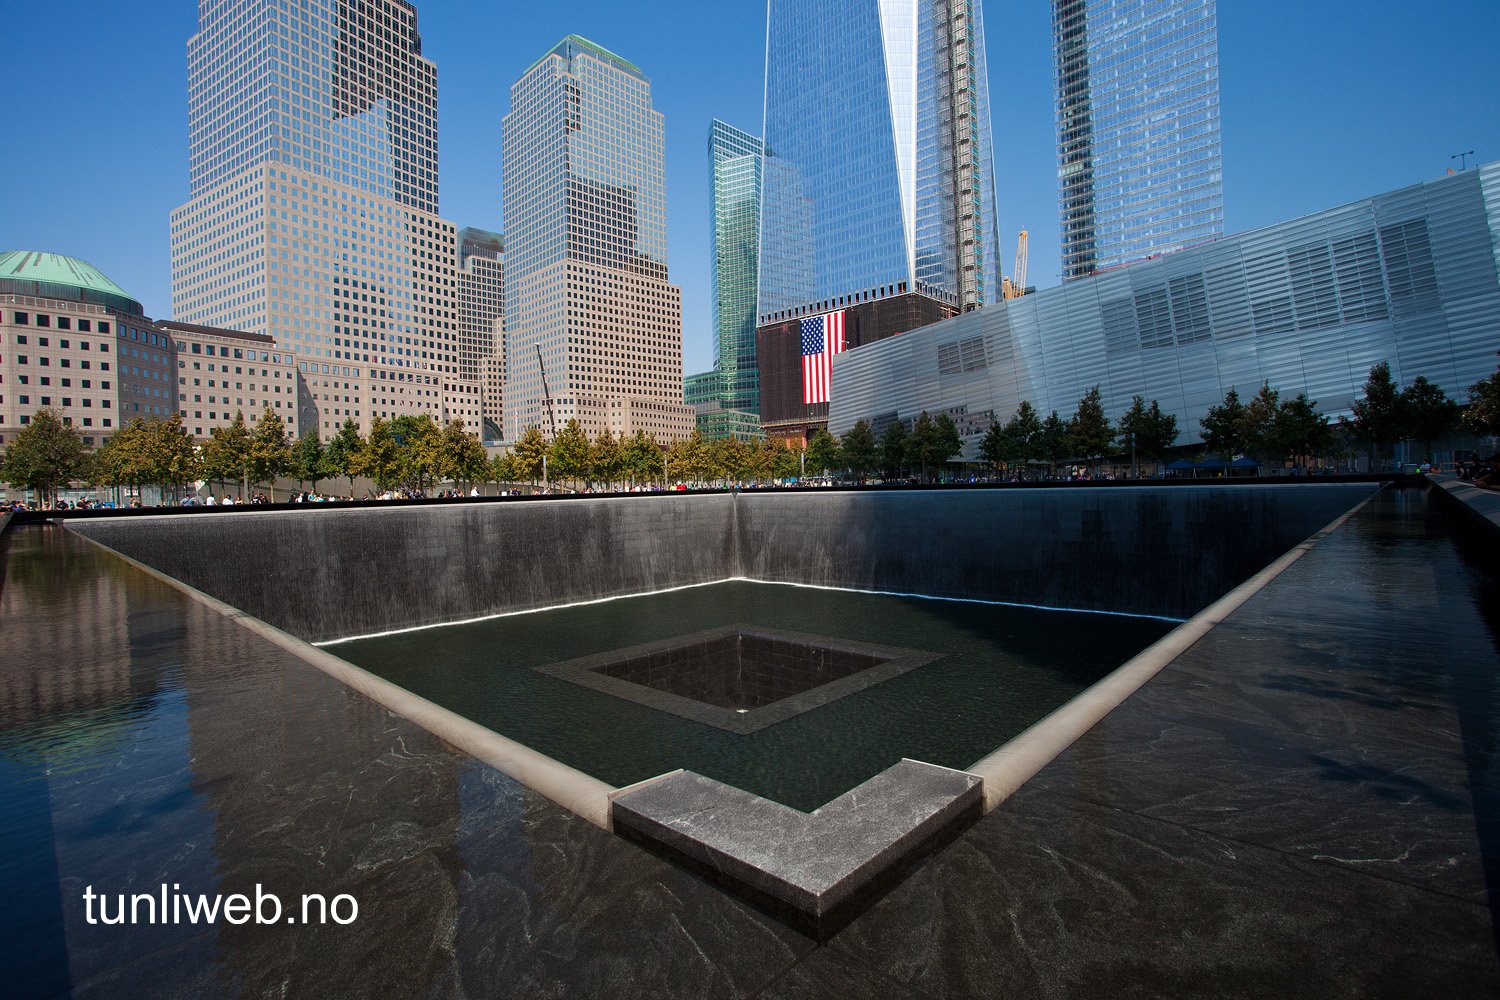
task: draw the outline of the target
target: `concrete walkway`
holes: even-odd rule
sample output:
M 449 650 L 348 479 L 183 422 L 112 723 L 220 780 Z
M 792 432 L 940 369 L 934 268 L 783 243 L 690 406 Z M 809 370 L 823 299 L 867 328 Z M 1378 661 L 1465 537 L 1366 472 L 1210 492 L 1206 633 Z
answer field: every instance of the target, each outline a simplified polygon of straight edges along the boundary
M 1450 537 L 1419 491 L 1384 492 L 989 815 L 823 947 L 563 810 L 161 582 L 59 530 L 26 528 L 8 534 L 0 623 L 0 871 L 9 890 L 0 942 L 13 996 L 440 997 L 1497 996 L 1500 982 L 1492 908 L 1500 880 L 1500 581 Z M 359 901 L 358 920 L 339 925 L 110 926 L 87 923 L 82 893 L 155 893 L 164 881 L 188 892 L 346 893 Z

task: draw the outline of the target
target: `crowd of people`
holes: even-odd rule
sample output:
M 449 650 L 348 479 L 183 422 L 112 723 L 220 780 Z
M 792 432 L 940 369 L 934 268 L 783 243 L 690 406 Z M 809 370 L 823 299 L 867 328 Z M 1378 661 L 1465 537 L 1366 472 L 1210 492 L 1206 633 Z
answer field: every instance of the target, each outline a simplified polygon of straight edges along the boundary
M 1457 466 L 1457 477 L 1477 487 L 1485 489 L 1500 489 L 1500 454 L 1494 454 L 1485 459 L 1476 458 L 1468 462 L 1459 462 Z

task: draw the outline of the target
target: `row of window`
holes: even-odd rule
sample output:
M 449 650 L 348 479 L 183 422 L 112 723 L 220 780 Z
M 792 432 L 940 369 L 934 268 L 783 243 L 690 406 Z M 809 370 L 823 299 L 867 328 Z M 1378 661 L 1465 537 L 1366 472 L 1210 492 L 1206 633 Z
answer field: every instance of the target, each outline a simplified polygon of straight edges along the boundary
M 20 326 L 33 325 L 40 328 L 52 328 L 54 317 L 48 314 L 34 314 L 18 311 L 12 313 L 13 324 Z M 68 330 L 73 329 L 73 317 L 57 316 L 55 329 Z M 77 332 L 95 332 L 92 328 L 95 321 L 84 318 L 77 318 Z M 107 334 L 111 329 L 109 321 L 99 320 L 97 324 L 97 332 Z

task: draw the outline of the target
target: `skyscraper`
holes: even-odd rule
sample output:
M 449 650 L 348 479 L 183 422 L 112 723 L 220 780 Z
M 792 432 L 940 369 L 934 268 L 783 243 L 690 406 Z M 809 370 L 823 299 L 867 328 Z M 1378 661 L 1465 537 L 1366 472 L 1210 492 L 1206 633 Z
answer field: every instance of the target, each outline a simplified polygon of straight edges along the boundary
M 457 277 L 458 369 L 462 381 L 479 383 L 485 440 L 500 438 L 502 422 L 501 394 L 503 387 L 504 243 L 501 234 L 467 226 L 458 233 L 459 271 Z
M 650 84 L 639 67 L 581 37 L 569 35 L 532 64 L 511 87 L 511 106 L 503 121 L 503 183 L 506 220 L 505 435 L 512 441 L 533 424 L 547 433 L 574 418 L 591 437 L 606 429 L 618 435 L 642 430 L 664 440 L 689 434 L 694 413 L 683 401 L 681 290 L 667 280 L 663 116 L 652 107 Z
M 978 0 L 770 0 L 768 14 L 764 181 L 759 268 L 757 345 L 763 425 L 776 437 L 799 437 L 826 423 L 827 402 L 807 402 L 802 363 L 804 320 L 842 326 L 844 344 L 852 349 L 1000 298 L 999 259 L 982 12 Z
M 1053 0 L 1062 274 L 1071 279 L 1223 235 L 1223 201 L 1219 114 L 1216 0 Z
M 297 423 L 328 437 L 349 416 L 366 426 L 372 417 L 417 413 L 463 415 L 470 430 L 479 433 L 478 384 L 459 380 L 455 312 L 456 226 L 438 217 L 436 68 L 422 56 L 415 8 L 404 0 L 199 0 L 199 31 L 189 42 L 190 200 L 172 213 L 173 306 L 176 319 L 268 335 L 296 355 L 303 382 Z
M 703 402 L 698 411 L 698 427 L 707 437 L 759 436 L 759 396 L 755 346 L 760 191 L 762 178 L 763 142 L 757 137 L 716 119 L 711 123 L 708 147 L 710 172 L 710 231 L 713 254 L 711 293 L 714 369 L 686 378 L 687 402 Z

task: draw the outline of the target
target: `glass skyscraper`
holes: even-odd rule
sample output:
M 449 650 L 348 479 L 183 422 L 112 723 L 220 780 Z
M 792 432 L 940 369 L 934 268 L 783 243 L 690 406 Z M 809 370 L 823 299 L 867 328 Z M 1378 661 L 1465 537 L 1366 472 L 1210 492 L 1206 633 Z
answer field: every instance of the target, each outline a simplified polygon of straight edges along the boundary
M 714 370 L 689 376 L 686 381 L 687 402 L 708 404 L 707 412 L 700 407 L 698 425 L 707 437 L 759 436 L 759 397 L 755 347 L 758 243 L 763 144 L 759 138 L 716 119 L 711 123 L 708 147 L 710 174 L 710 230 L 714 257 L 711 280 Z
M 1053 0 L 1062 273 L 1068 279 L 1222 236 L 1223 204 L 1219 111 L 1216 0 Z
M 347 417 L 365 426 L 373 418 L 425 412 L 443 419 L 461 416 L 474 434 L 481 430 L 478 383 L 459 375 L 456 319 L 457 228 L 438 216 L 436 67 L 423 57 L 415 7 L 404 0 L 200 0 L 198 32 L 188 42 L 190 200 L 171 215 L 174 316 L 179 320 L 268 335 L 299 358 L 298 426 L 328 438 Z M 210 386 L 188 385 L 187 393 L 209 392 Z
M 663 440 L 687 435 L 693 424 L 692 409 L 683 403 L 681 290 L 668 281 L 664 179 L 664 118 L 652 105 L 650 83 L 639 67 L 584 38 L 569 35 L 532 64 L 511 87 L 511 106 L 503 121 L 503 192 L 506 221 L 506 297 L 503 406 L 506 438 L 515 440 L 533 424 L 545 432 L 575 418 L 591 437 L 606 429 L 620 435 L 642 430 Z
M 794 352 L 799 319 L 843 309 L 847 343 L 853 348 L 1000 298 L 999 255 L 983 22 L 979 0 L 769 0 L 768 16 L 764 175 L 757 312 L 763 424 L 777 436 L 805 435 L 826 418 L 826 404 L 802 404 L 800 357 Z

